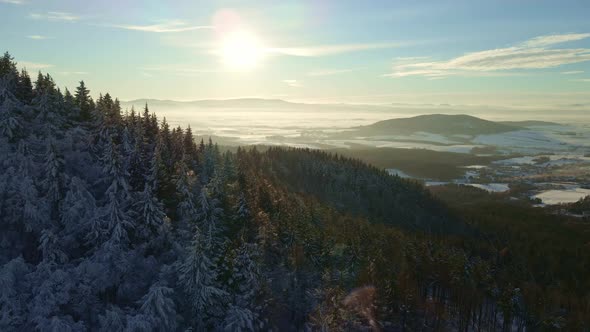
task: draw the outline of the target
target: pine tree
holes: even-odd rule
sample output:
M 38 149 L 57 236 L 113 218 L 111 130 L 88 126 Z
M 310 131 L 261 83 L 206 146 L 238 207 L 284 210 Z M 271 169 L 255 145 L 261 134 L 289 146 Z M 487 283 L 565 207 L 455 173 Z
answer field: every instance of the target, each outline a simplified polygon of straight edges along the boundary
M 5 52 L 3 56 L 1 57 L 0 58 L 0 77 L 10 76 L 11 75 L 15 77 L 16 77 L 18 73 L 14 59 L 8 52 Z
M 249 331 L 258 329 L 261 324 L 259 317 L 259 308 L 256 303 L 257 297 L 260 291 L 260 272 L 254 258 L 256 250 L 255 245 L 243 244 L 236 250 L 232 265 L 230 284 L 232 290 L 231 295 L 233 299 L 224 320 L 224 329 L 228 331 Z
M 141 223 L 137 226 L 138 232 L 143 238 L 148 240 L 162 234 L 164 227 L 164 221 L 165 215 L 162 204 L 159 202 L 153 194 L 150 184 L 146 183 L 144 190 L 140 195 L 135 205 L 135 209 Z
M 222 230 L 221 219 L 223 215 L 223 209 L 219 206 L 220 204 L 218 199 L 211 197 L 206 188 L 204 188 L 201 192 L 198 199 L 199 205 L 197 216 L 199 229 L 201 229 L 202 233 L 201 241 L 204 241 L 204 245 L 207 250 L 218 251 L 221 245 L 220 241 L 221 241 L 220 235 Z
M 23 68 L 19 77 L 15 94 L 18 99 L 22 102 L 26 104 L 30 104 L 34 96 L 33 88 L 31 79 L 27 71 Z
M 30 294 L 31 285 L 28 285 L 25 276 L 31 272 L 31 268 L 24 260 L 22 255 L 0 266 L 0 330 L 5 331 L 11 331 L 18 330 L 27 322 L 27 299 Z
M 13 140 L 20 136 L 24 136 L 25 133 L 22 132 L 22 118 L 20 105 L 12 95 L 8 93 L 5 87 L 6 82 L 0 78 L 0 134 L 10 140 Z
M 183 148 L 184 154 L 190 158 L 191 161 L 195 158 L 196 154 L 195 144 L 193 135 L 191 127 L 189 125 L 186 130 L 184 135 L 183 142 Z
M 151 286 L 147 294 L 143 296 L 140 301 L 141 305 L 139 312 L 140 314 L 138 318 L 148 324 L 148 329 L 144 330 L 157 331 L 174 331 L 177 327 L 177 321 L 175 304 L 173 300 L 174 291 L 170 288 L 156 284 Z
M 86 122 L 91 120 L 92 116 L 93 102 L 90 96 L 90 91 L 86 87 L 84 81 L 80 81 L 80 83 L 76 90 L 75 97 L 76 104 L 80 110 L 80 120 Z
M 54 142 L 51 139 L 48 143 L 45 154 L 44 168 L 44 172 L 46 175 L 44 182 L 44 188 L 49 201 L 55 204 L 61 199 L 62 195 L 63 175 L 62 175 L 64 164 L 63 158 L 59 154 Z
M 69 181 L 66 193 L 60 207 L 60 223 L 62 226 L 62 232 L 60 236 L 63 245 L 69 254 L 81 255 L 77 250 L 83 245 L 83 239 L 88 230 L 87 225 L 90 221 L 98 220 L 96 201 L 95 198 L 89 190 L 85 181 L 77 177 L 72 177 Z M 98 233 L 94 235 L 98 238 Z
M 60 264 L 66 262 L 68 258 L 67 254 L 63 251 L 61 239 L 50 229 L 44 229 L 41 233 L 39 248 L 41 250 L 43 257 L 43 261 L 47 262 Z
M 223 312 L 223 304 L 227 295 L 225 291 L 217 285 L 216 280 L 218 276 L 217 268 L 209 256 L 210 251 L 207 247 L 206 236 L 198 230 L 195 234 L 192 246 L 187 249 L 188 252 L 185 259 L 178 267 L 178 273 L 179 283 L 187 298 L 189 304 L 192 310 L 189 316 L 197 330 L 205 330 L 211 328 L 212 320 L 221 316 Z
M 104 144 L 103 157 L 102 155 L 103 171 L 107 177 L 105 178 L 110 180 L 111 184 L 107 190 L 107 194 L 111 192 L 118 196 L 120 194 L 122 198 L 127 198 L 129 194 L 129 188 L 127 180 L 128 174 L 123 166 L 122 159 L 118 151 L 118 147 L 114 143 L 111 137 L 109 136 Z
M 99 327 L 100 325 L 99 331 L 107 332 L 110 331 L 124 331 L 127 324 L 125 315 L 122 310 L 117 307 L 113 306 L 105 311 L 104 314 L 99 317 Z

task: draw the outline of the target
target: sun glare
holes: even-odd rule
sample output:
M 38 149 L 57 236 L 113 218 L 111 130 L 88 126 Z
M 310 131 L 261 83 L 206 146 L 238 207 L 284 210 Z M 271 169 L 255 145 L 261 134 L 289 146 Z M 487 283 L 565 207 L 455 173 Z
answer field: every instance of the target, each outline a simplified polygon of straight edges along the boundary
M 258 65 L 264 56 L 264 49 L 259 39 L 253 34 L 243 30 L 239 30 L 228 34 L 222 41 L 220 52 L 224 64 L 233 69 L 243 71 L 252 69 Z

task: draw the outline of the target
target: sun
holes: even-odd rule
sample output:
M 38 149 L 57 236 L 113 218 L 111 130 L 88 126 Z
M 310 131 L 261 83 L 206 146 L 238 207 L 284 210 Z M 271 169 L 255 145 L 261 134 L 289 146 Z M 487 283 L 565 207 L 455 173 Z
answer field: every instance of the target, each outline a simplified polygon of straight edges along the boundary
M 264 48 L 261 42 L 257 36 L 245 30 L 239 30 L 230 33 L 222 39 L 220 51 L 223 63 L 234 70 L 246 71 L 255 68 L 260 62 L 264 56 Z

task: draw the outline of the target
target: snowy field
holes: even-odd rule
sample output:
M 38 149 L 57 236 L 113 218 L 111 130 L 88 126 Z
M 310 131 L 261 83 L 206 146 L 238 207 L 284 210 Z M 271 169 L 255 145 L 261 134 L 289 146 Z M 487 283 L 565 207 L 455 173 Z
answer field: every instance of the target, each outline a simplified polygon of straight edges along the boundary
M 537 198 L 541 200 L 543 204 L 551 205 L 565 203 L 572 203 L 577 201 L 586 196 L 590 195 L 590 189 L 576 188 L 572 188 L 568 189 L 563 189 L 547 190 L 533 196 L 533 198 Z
M 507 183 L 496 183 L 482 184 L 468 183 L 470 184 L 465 184 L 465 185 L 474 187 L 485 190 L 489 192 L 506 192 L 510 190 L 510 189 Z

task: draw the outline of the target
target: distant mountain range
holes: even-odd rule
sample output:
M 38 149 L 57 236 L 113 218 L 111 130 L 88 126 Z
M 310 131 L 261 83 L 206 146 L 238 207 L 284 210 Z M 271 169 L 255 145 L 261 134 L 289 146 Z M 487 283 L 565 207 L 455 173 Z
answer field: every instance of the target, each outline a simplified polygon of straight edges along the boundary
M 142 107 L 147 103 L 150 108 L 167 107 L 233 107 L 237 108 L 260 107 L 280 107 L 305 105 L 307 104 L 295 103 L 279 99 L 247 98 L 239 98 L 235 99 L 221 99 L 217 100 L 213 99 L 186 101 L 163 100 L 157 99 L 138 99 L 120 102 L 123 106 L 129 107 L 132 105 L 136 107 Z

